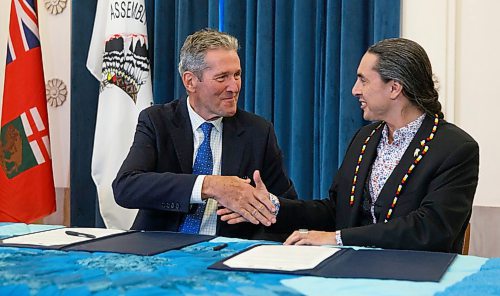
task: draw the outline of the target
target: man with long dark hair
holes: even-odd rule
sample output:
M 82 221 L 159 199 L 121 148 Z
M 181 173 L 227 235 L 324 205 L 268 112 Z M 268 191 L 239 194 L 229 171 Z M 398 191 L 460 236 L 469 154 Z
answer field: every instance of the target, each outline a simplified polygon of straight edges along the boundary
M 461 252 L 464 234 L 470 218 L 473 199 L 478 181 L 479 157 L 479 146 L 472 137 L 456 126 L 445 121 L 441 109 L 429 59 L 423 48 L 415 42 L 401 38 L 383 40 L 370 47 L 361 60 L 352 92 L 359 102 L 365 119 L 374 122 L 358 130 L 351 142 L 329 192 L 329 199 L 306 201 L 288 201 L 280 198 L 281 207 L 277 216 L 277 223 L 270 227 L 277 230 L 293 232 L 284 244 L 319 245 L 350 245 L 451 252 Z M 218 213 L 224 215 L 221 219 L 234 223 L 245 221 L 243 217 L 222 208 Z M 264 196 L 267 192 L 264 183 L 256 177 L 258 193 Z

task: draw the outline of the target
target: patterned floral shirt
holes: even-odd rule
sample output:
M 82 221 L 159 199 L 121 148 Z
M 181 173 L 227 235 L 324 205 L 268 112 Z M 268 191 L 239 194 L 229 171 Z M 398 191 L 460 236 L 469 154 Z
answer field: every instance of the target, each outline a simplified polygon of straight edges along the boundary
M 369 182 L 369 192 L 372 199 L 372 204 L 371 209 L 373 221 L 376 224 L 376 219 L 374 211 L 374 205 L 384 185 L 394 169 L 398 164 L 407 148 L 419 129 L 425 117 L 425 113 L 420 117 L 401 128 L 395 131 L 393 137 L 394 139 L 392 143 L 389 143 L 388 132 L 388 127 L 386 124 L 382 131 L 382 135 L 379 143 L 377 147 L 377 155 L 371 170 Z

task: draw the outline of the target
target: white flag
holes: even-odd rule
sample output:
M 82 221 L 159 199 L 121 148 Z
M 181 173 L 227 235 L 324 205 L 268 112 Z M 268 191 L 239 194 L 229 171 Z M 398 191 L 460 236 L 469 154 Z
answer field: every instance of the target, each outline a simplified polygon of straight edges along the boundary
M 42 57 L 48 107 L 48 115 L 50 131 L 50 142 L 52 154 L 52 161 L 54 180 L 58 202 L 57 208 L 60 216 L 59 220 L 51 220 L 56 224 L 62 223 L 62 217 L 64 210 L 63 204 L 59 204 L 59 194 L 64 194 L 64 190 L 59 189 L 70 187 L 70 145 L 69 141 L 70 137 L 71 75 L 70 67 L 71 61 L 71 2 L 61 1 L 56 2 L 52 1 L 38 1 L 38 10 L 39 32 L 42 49 Z M 52 14 L 55 11 L 62 11 L 56 15 Z M 50 221 L 44 220 L 45 223 Z M 63 198 L 61 195 L 61 203 Z
M 139 112 L 152 104 L 152 94 L 148 50 L 145 4 L 143 0 L 99 0 L 98 2 L 91 43 L 87 63 L 87 68 L 100 82 L 100 90 L 92 162 L 92 176 L 97 188 L 99 200 L 100 211 L 107 228 L 130 229 L 138 210 L 124 209 L 115 203 L 111 185 L 132 144 Z

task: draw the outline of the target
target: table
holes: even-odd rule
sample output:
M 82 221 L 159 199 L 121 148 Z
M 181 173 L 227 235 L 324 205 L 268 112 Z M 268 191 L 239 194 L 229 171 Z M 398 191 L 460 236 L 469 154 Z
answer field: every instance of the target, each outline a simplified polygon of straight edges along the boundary
M 412 295 L 500 295 L 500 258 L 489 259 L 471 256 L 458 256 L 448 271 L 439 283 L 364 279 L 332 279 L 288 275 L 208 270 L 207 266 L 250 246 L 261 242 L 219 237 L 210 241 L 167 252 L 153 256 L 126 255 L 111 253 L 66 252 L 62 251 L 4 247 L 0 248 L 0 295 L 115 295 L 119 294 L 132 295 L 158 295 L 173 294 L 198 295 L 333 295 Z M 39 226 L 20 224 L 0 224 L 0 238 L 21 233 L 27 233 L 57 226 Z M 228 243 L 228 247 L 218 251 L 213 251 L 212 247 L 223 242 Z

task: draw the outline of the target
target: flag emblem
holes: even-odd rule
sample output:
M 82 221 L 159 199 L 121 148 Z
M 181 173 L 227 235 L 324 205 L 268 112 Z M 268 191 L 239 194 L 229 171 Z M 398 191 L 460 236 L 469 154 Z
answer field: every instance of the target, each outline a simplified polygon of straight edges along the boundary
M 1 155 L 0 157 L 2 169 L 10 180 L 25 171 L 40 164 L 45 163 L 50 157 L 50 146 L 48 132 L 41 119 L 38 109 L 35 107 L 26 112 L 22 113 L 21 115 L 3 126 L 1 132 Z
M 105 50 L 103 58 L 103 65 L 101 83 L 101 93 L 105 87 L 111 84 L 118 86 L 136 103 L 138 94 L 141 86 L 146 83 L 149 76 L 149 61 L 147 43 L 147 39 L 145 35 L 141 34 L 113 34 L 105 44 Z

